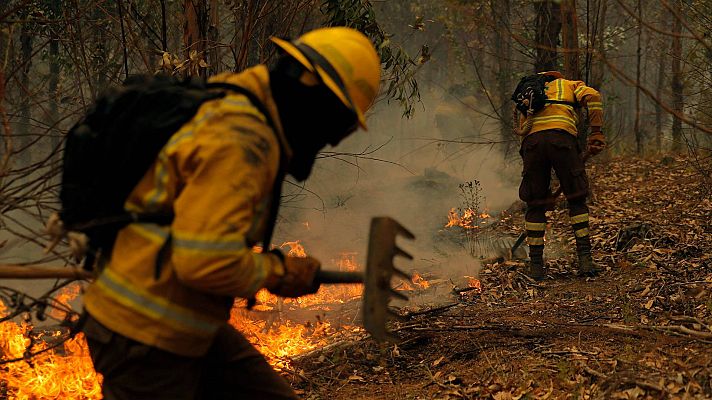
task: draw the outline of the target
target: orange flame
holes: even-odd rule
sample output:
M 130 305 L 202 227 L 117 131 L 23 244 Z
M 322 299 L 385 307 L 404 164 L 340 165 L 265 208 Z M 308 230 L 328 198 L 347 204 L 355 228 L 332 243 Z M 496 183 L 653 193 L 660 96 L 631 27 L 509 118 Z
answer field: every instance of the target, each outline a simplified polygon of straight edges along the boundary
M 474 277 L 470 276 L 464 276 L 469 279 L 468 280 L 468 286 L 475 289 L 478 293 L 482 291 L 481 281 L 478 279 Z
M 18 361 L 4 365 L 0 380 L 6 385 L 8 398 L 21 400 L 40 399 L 101 399 L 101 376 L 95 373 L 87 348 L 84 336 L 80 333 L 59 347 L 64 349 L 61 355 L 51 350 L 37 354 L 27 361 Z M 33 344 L 31 351 L 35 353 L 48 348 L 49 344 L 41 339 L 42 333 L 33 332 L 31 325 L 24 323 L 18 324 L 12 321 L 0 322 L 0 360 L 8 360 L 23 358 L 29 345 Z M 5 306 L 0 302 L 0 316 L 8 315 Z M 69 296 L 59 300 L 59 302 L 72 300 Z M 52 337 L 60 336 L 60 332 L 55 332 Z M 64 312 L 58 311 L 64 319 Z M 69 289 L 64 295 L 70 296 Z
M 62 320 L 69 314 L 64 310 L 71 310 L 71 306 L 69 302 L 77 297 L 80 293 L 80 285 L 75 283 L 62 288 L 54 297 L 52 304 L 56 307 L 50 307 L 48 314 L 50 317 Z
M 287 255 L 291 257 L 299 257 L 304 258 L 308 256 L 303 246 L 301 245 L 299 240 L 295 240 L 297 241 L 285 242 L 279 248 L 283 248 L 288 245 L 289 249 Z
M 427 289 L 430 285 L 430 283 L 422 277 L 419 273 L 415 272 L 412 277 L 412 283 L 418 286 L 423 289 Z
M 238 329 L 262 352 L 273 367 L 279 370 L 289 368 L 293 357 L 318 348 L 334 341 L 336 337 L 363 331 L 358 327 L 343 325 L 337 328 L 324 321 L 303 324 L 280 319 L 282 309 L 307 308 L 328 309 L 329 305 L 343 303 L 362 296 L 362 284 L 323 286 L 318 293 L 297 299 L 281 299 L 263 290 L 256 295 L 260 304 L 255 308 L 271 315 L 265 319 L 245 310 L 244 301 L 236 302 L 231 312 L 230 323 Z M 102 377 L 94 371 L 84 336 L 80 333 L 76 337 L 63 343 L 61 353 L 50 350 L 32 357 L 29 361 L 21 361 L 2 365 L 0 382 L 7 387 L 8 398 L 22 400 L 53 398 L 58 399 L 100 399 Z M 33 353 L 46 348 L 50 345 L 28 324 L 8 321 L 0 323 L 0 360 L 22 358 L 31 342 Z M 355 252 L 343 252 L 333 262 L 341 271 L 356 271 L 360 269 Z M 79 294 L 81 288 L 77 285 L 63 289 L 55 298 L 56 303 L 68 307 L 71 300 Z M 299 241 L 285 242 L 281 247 L 289 246 L 289 256 L 306 256 L 306 251 Z M 65 319 L 66 311 L 49 311 L 48 315 L 61 319 Z M 424 289 L 430 284 L 425 280 L 414 278 L 413 283 Z M 7 315 L 6 306 L 0 300 L 0 317 Z
M 468 208 L 463 211 L 461 216 L 459 211 L 452 207 L 448 213 L 448 221 L 445 227 L 447 228 L 457 226 L 467 229 L 478 229 L 480 224 L 487 224 L 486 220 L 492 218 L 486 211 L 478 214 L 476 210 Z

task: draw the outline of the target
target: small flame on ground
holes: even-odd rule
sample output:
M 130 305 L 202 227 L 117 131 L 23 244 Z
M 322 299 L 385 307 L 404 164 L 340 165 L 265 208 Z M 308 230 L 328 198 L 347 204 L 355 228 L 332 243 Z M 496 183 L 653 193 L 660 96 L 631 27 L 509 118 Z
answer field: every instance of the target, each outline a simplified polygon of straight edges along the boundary
M 419 273 L 415 272 L 412 277 L 412 283 L 418 286 L 423 289 L 427 289 L 430 285 L 430 283 L 422 277 Z
M 289 248 L 287 255 L 291 257 L 299 257 L 304 258 L 308 256 L 303 246 L 301 245 L 299 240 L 294 241 L 288 241 L 283 243 L 279 248 L 284 248 L 288 246 Z
M 486 224 L 487 220 L 492 217 L 486 212 L 479 213 L 475 210 L 468 208 L 461 212 L 452 207 L 448 213 L 448 221 L 445 227 L 447 228 L 457 226 L 467 229 L 475 229 L 479 228 L 479 224 Z
M 464 276 L 469 279 L 468 280 L 468 286 L 475 289 L 478 293 L 482 291 L 482 287 L 481 282 L 480 280 L 474 277 L 470 276 Z

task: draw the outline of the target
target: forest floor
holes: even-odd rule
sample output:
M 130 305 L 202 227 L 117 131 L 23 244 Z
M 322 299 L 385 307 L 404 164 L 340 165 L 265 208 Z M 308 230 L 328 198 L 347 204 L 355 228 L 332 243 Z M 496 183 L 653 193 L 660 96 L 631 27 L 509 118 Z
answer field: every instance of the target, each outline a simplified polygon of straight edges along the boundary
M 380 345 L 369 339 L 346 341 L 296 360 L 287 378 L 305 399 L 441 399 L 471 398 L 518 399 L 550 398 L 607 399 L 712 398 L 712 194 L 689 159 L 668 157 L 660 159 L 618 159 L 593 163 L 588 170 L 593 192 L 591 218 L 594 258 L 606 271 L 594 279 L 577 276 L 567 211 L 562 206 L 551 212 L 546 246 L 562 248 L 559 256 L 548 256 L 548 278 L 540 283 L 526 278 L 522 262 L 501 261 L 483 265 L 479 278 L 483 289 L 449 294 L 448 307 L 415 313 L 391 327 L 402 341 L 397 345 Z M 511 234 L 520 232 L 524 222 L 520 211 L 503 220 L 498 228 Z

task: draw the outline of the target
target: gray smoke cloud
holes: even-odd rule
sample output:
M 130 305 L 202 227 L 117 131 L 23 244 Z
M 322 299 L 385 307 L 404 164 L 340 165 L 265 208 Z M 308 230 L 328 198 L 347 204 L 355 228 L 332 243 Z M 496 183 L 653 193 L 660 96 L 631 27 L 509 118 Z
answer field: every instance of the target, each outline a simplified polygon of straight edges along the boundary
M 461 206 L 463 202 L 458 184 L 478 179 L 481 185 L 483 198 L 480 208 L 494 214 L 509 207 L 517 198 L 517 187 L 521 171 L 519 162 L 507 162 L 495 145 L 465 145 L 456 141 L 487 141 L 500 134 L 497 122 L 474 111 L 478 105 L 473 97 L 457 98 L 438 88 L 422 92 L 424 102 L 412 119 L 403 119 L 399 105 L 380 103 L 369 117 L 369 130 L 355 133 L 336 148 L 326 150 L 338 153 L 368 153 L 360 158 L 344 156 L 319 159 L 304 189 L 289 185 L 284 186 L 289 199 L 283 207 L 275 239 L 276 244 L 289 240 L 300 240 L 309 254 L 321 259 L 325 268 L 334 268 L 335 260 L 341 252 L 358 252 L 357 260 L 364 265 L 370 219 L 375 216 L 391 216 L 417 235 L 414 242 L 402 241 L 402 246 L 416 258 L 412 263 L 396 262 L 409 271 L 430 272 L 442 278 L 460 278 L 464 275 L 476 275 L 480 264 L 458 243 L 456 231 L 449 232 L 444 228 L 449 210 Z

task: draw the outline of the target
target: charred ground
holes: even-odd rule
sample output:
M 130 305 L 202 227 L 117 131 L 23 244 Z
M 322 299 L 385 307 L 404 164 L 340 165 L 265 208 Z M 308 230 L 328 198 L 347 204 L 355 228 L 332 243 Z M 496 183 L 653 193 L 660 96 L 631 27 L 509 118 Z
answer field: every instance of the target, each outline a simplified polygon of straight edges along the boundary
M 428 307 L 406 313 L 405 320 L 391 326 L 401 340 L 400 345 L 380 346 L 368 339 L 344 341 L 296 360 L 287 377 L 306 399 L 369 399 L 491 398 L 500 399 L 545 398 L 712 398 L 712 189 L 699 172 L 697 160 L 667 157 L 660 159 L 625 158 L 594 162 L 588 171 L 593 191 L 591 210 L 595 258 L 607 270 L 594 280 L 576 276 L 566 209 L 559 206 L 550 216 L 550 226 L 547 236 L 549 274 L 546 280 L 536 284 L 523 275 L 523 263 L 502 260 L 484 264 L 481 273 L 482 291 L 451 292 Z M 524 224 L 521 210 L 500 222 L 496 229 L 508 233 L 518 233 Z

